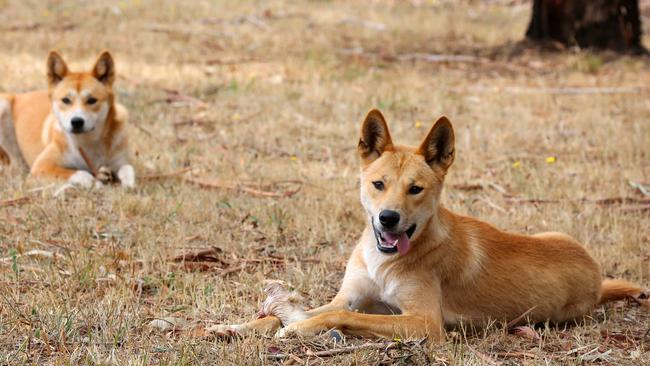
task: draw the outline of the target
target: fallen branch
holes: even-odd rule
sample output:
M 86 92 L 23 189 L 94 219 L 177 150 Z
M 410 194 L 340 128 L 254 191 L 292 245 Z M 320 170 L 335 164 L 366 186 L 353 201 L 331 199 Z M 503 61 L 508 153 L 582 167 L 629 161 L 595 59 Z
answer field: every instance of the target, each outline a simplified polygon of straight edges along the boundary
M 299 262 L 320 263 L 321 261 L 320 259 L 313 257 L 301 258 L 297 257 L 292 261 Z M 275 254 L 268 254 L 268 258 L 276 260 L 282 262 L 287 261 L 291 260 L 290 259 L 284 256 Z
M 530 198 L 508 197 L 504 197 L 505 201 L 509 203 L 532 203 L 536 204 L 541 203 L 558 203 L 561 201 L 557 200 L 547 199 Z
M 182 177 L 183 181 L 203 188 L 214 189 L 222 189 L 241 192 L 255 196 L 271 198 L 291 197 L 299 192 L 302 188 L 302 184 L 295 189 L 282 192 L 265 191 L 243 186 L 226 183 L 214 180 L 210 181 L 186 177 Z
M 477 183 L 461 183 L 452 185 L 452 188 L 460 190 L 468 191 L 481 190 L 487 188 L 491 188 L 500 193 L 504 195 L 508 195 L 507 190 L 502 186 L 492 182 L 479 182 Z
M 496 353 L 496 356 L 502 358 L 531 358 L 535 359 L 539 357 L 536 354 L 528 352 L 499 352 L 501 353 Z M 544 358 L 545 357 L 558 358 L 551 355 L 544 355 Z
M 621 211 L 628 212 L 650 212 L 650 204 L 646 205 L 628 206 L 621 207 Z
M 476 183 L 478 184 L 453 184 L 451 187 L 454 189 L 468 191 L 482 190 L 484 185 Z
M 493 87 L 476 86 L 468 88 L 452 88 L 452 92 L 463 93 L 497 93 L 520 94 L 540 94 L 563 95 L 586 95 L 619 94 L 637 94 L 650 92 L 650 88 L 642 87 L 554 87 L 547 87 L 539 88 L 514 86 L 502 87 Z
M 318 351 L 314 352 L 309 350 L 303 354 L 297 355 L 286 353 L 271 354 L 267 355 L 267 358 L 275 360 L 279 360 L 288 358 L 299 357 L 330 357 L 342 354 L 351 353 L 360 350 L 387 350 L 399 347 L 399 342 L 390 342 L 388 343 L 370 343 L 354 346 L 330 349 L 331 350 Z
M 210 248 L 201 250 L 197 252 L 186 253 L 181 255 L 176 256 L 170 259 L 171 261 L 176 262 L 215 262 L 226 263 L 220 259 L 220 254 L 224 251 L 217 247 L 212 247 Z
M 184 94 L 177 90 L 164 88 L 162 90 L 167 94 L 167 98 L 157 99 L 169 103 L 180 102 L 195 103 L 205 107 L 206 103 L 204 101 L 198 98 Z
M 506 326 L 506 329 L 509 329 L 516 325 L 522 320 L 531 312 L 538 306 L 533 306 L 517 317 L 508 322 Z
M 626 204 L 650 204 L 650 198 L 640 198 L 640 199 L 628 197 L 612 197 L 608 198 L 593 200 L 583 199 L 583 201 L 594 203 L 601 205 Z
M 486 354 L 480 351 L 479 351 L 468 345 L 468 349 L 473 353 L 482 361 L 486 364 L 493 365 L 501 365 L 502 363 L 498 361 Z
M 37 30 L 44 27 L 47 27 L 49 31 L 68 31 L 77 28 L 77 25 L 72 23 L 66 23 L 55 25 L 56 24 L 34 23 L 28 24 L 16 25 L 0 28 L 1 31 L 6 32 L 12 32 L 22 31 L 31 32 Z
M 174 122 L 172 122 L 172 126 L 174 127 L 178 127 L 188 125 L 197 125 L 208 124 L 213 123 L 210 121 L 191 118 L 189 119 L 178 120 Z
M 78 148 L 80 154 L 93 177 L 97 177 L 97 171 L 94 165 L 82 147 Z
M 226 60 L 220 59 L 210 59 L 203 61 L 208 65 L 235 65 L 249 63 L 262 63 L 267 62 L 256 58 L 255 58 L 245 58 L 241 59 Z
M 419 53 L 410 53 L 408 54 L 400 55 L 396 57 L 397 60 L 402 61 L 421 61 L 433 63 L 442 62 L 455 62 L 478 63 L 490 61 L 486 59 L 470 55 L 454 54 L 441 54 Z
M 24 196 L 14 199 L 7 200 L 3 201 L 0 201 L 0 208 L 3 207 L 13 207 L 18 206 L 32 202 L 32 197 L 30 196 Z
M 140 181 L 153 181 L 166 179 L 171 178 L 175 178 L 183 175 L 184 174 L 193 170 L 193 167 L 187 167 L 189 168 L 184 168 L 176 171 L 168 172 L 170 173 L 153 174 L 145 175 L 139 178 Z
M 583 198 L 577 201 L 582 203 L 595 204 L 602 206 L 619 205 L 630 205 L 623 208 L 625 210 L 633 211 L 640 210 L 645 211 L 650 204 L 650 198 L 613 197 L 600 199 L 591 199 Z M 534 203 L 532 204 L 549 203 L 576 202 L 569 200 L 550 199 L 534 198 L 530 198 L 511 196 L 505 195 L 504 200 L 508 203 Z
M 64 256 L 56 252 L 47 251 L 43 250 L 34 249 L 22 254 L 15 254 L 15 258 L 27 257 L 42 258 L 56 260 L 62 260 L 66 258 Z M 10 257 L 0 258 L 0 262 L 8 263 L 13 261 L 14 256 L 8 256 Z
M 344 55 L 349 55 L 363 57 L 373 59 L 380 59 L 386 62 L 418 62 L 437 63 L 456 64 L 465 63 L 489 66 L 506 70 L 512 72 L 528 71 L 530 68 L 526 66 L 510 64 L 492 60 L 488 58 L 465 54 L 444 54 L 422 53 L 410 53 L 398 55 L 390 54 L 383 54 L 379 52 L 366 52 L 363 48 L 357 47 L 358 48 L 339 49 L 338 52 Z

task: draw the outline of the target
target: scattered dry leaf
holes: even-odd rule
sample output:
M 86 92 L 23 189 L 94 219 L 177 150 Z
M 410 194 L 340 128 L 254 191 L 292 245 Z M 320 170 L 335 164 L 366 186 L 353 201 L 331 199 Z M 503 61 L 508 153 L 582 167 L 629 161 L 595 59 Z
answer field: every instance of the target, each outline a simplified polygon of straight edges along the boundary
M 532 328 L 528 326 L 516 326 L 511 329 L 510 332 L 512 334 L 520 337 L 529 339 L 534 340 L 539 340 L 540 336 L 537 331 L 536 331 Z

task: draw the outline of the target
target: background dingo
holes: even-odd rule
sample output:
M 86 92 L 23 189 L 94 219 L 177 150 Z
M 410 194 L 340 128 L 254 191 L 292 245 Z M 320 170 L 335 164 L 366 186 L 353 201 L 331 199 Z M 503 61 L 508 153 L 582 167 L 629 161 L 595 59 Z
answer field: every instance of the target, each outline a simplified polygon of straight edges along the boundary
M 70 183 L 87 187 L 98 181 L 96 174 L 115 174 L 123 186 L 133 187 L 135 183 L 134 169 L 128 162 L 128 147 L 125 125 L 127 117 L 126 108 L 116 103 L 112 88 L 115 77 L 115 65 L 109 52 L 101 53 L 90 72 L 72 72 L 59 54 L 52 50 L 47 59 L 47 70 L 48 90 L 12 95 L 0 95 L 0 114 L 3 139 L 8 150 L 13 151 L 13 160 L 23 160 L 29 166 L 31 175 L 66 180 Z M 11 141 L 14 135 L 16 142 Z
M 446 117 L 439 118 L 418 148 L 393 144 L 386 121 L 377 109 L 368 113 L 362 127 L 358 150 L 361 160 L 361 202 L 366 215 L 366 227 L 348 262 L 340 289 L 330 304 L 305 312 L 288 300 L 282 290 L 272 287 L 262 313 L 271 316 L 240 325 L 215 327 L 217 333 L 238 334 L 275 330 L 279 325 L 276 316 L 282 321 L 283 328 L 278 330 L 277 336 L 297 335 L 310 336 L 332 329 L 338 329 L 348 334 L 367 337 L 444 339 L 444 326 L 457 327 L 462 322 L 481 327 L 495 320 L 509 321 L 525 314 L 532 323 L 548 321 L 559 324 L 582 319 L 599 303 L 643 296 L 639 286 L 620 280 L 601 280 L 600 268 L 580 244 L 565 234 L 553 232 L 541 233 L 529 236 L 505 232 L 477 219 L 452 213 L 440 204 L 440 197 L 447 172 L 455 159 L 455 137 L 452 125 Z

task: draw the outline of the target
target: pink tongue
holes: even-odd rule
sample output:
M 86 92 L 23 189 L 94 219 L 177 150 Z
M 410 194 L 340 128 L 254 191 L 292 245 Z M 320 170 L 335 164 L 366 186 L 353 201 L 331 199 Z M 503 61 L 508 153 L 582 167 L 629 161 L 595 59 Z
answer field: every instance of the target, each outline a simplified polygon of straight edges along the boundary
M 397 240 L 397 246 L 398 252 L 402 255 L 406 254 L 410 248 L 410 241 L 407 234 L 403 233 L 399 235 L 388 233 L 382 233 L 387 242 L 391 243 L 391 244 Z

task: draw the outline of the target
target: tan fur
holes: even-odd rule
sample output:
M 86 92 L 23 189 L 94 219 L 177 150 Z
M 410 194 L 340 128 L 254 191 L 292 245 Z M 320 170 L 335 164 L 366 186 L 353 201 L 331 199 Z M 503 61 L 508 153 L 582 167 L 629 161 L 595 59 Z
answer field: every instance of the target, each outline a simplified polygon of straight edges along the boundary
M 68 180 L 80 171 L 96 173 L 93 169 L 105 166 L 117 175 L 122 168 L 124 178 L 131 181 L 125 183 L 132 185 L 132 168 L 128 163 L 128 146 L 125 128 L 127 117 L 126 109 L 115 102 L 112 86 L 115 77 L 113 61 L 111 55 L 105 51 L 98 58 L 91 71 L 85 72 L 71 72 L 59 54 L 53 51 L 48 56 L 47 69 L 49 89 L 21 94 L 0 96 L 0 102 L 9 103 L 13 133 L 19 149 L 19 153 L 29 168 L 32 175 L 64 180 Z M 70 123 L 71 117 L 82 118 L 86 130 L 81 133 L 72 133 Z M 84 159 L 84 153 L 91 164 Z M 0 118 L 3 111 L 0 107 Z M 90 180 L 94 179 L 86 173 Z
M 624 281 L 602 281 L 599 267 L 580 244 L 567 235 L 559 233 L 543 233 L 531 236 L 505 232 L 477 219 L 451 213 L 439 203 L 445 176 L 454 159 L 454 136 L 451 124 L 445 117 L 439 119 L 421 145 L 417 148 L 394 145 L 380 111 L 372 110 L 364 122 L 358 149 L 361 160 L 361 200 L 368 217 L 368 224 L 350 258 L 340 290 L 331 303 L 320 308 L 305 312 L 295 305 L 265 304 L 268 309 L 282 309 L 270 317 L 234 327 L 238 333 L 274 330 L 283 324 L 277 335 L 311 335 L 334 328 L 352 335 L 391 338 L 395 336 L 444 339 L 444 325 L 453 326 L 462 321 L 480 326 L 492 319 L 506 321 L 514 319 L 530 310 L 527 318 L 534 322 L 544 321 L 563 322 L 579 319 L 600 302 L 638 295 L 640 289 Z M 415 223 L 410 250 L 404 254 L 379 252 L 372 225 L 380 210 L 398 210 L 404 223 L 403 230 Z M 418 193 L 409 193 L 413 185 L 424 188 Z M 380 190 L 373 182 L 383 182 Z M 276 296 L 271 301 L 286 301 Z M 221 330 L 234 328 L 220 325 Z

